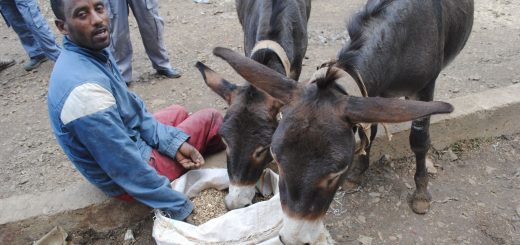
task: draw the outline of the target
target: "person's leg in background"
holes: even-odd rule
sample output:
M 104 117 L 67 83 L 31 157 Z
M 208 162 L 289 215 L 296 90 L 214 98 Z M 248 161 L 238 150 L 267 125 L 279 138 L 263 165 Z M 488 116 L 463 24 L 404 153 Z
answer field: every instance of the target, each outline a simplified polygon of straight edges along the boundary
M 60 53 L 60 48 L 56 44 L 56 39 L 54 35 L 49 27 L 45 18 L 41 15 L 40 9 L 36 0 L 16 0 L 16 6 L 24 20 L 26 24 L 31 31 L 33 37 L 39 45 L 44 54 L 51 60 L 56 61 Z
M 163 38 L 164 32 L 164 21 L 159 15 L 159 0 L 128 0 L 131 9 L 136 19 L 145 49 L 154 69 L 157 70 L 158 74 L 166 76 L 170 78 L 177 78 L 181 76 L 181 73 L 170 64 L 169 55 L 165 47 Z
M 107 3 L 111 25 L 110 32 L 111 37 L 110 50 L 127 84 L 132 81 L 132 59 L 133 51 L 130 36 L 128 17 L 129 12 L 127 0 L 108 0 Z
M 15 0 L 0 0 L 0 5 L 3 15 L 8 23 L 7 24 L 12 27 L 17 34 L 21 42 L 22 46 L 26 52 L 30 60 L 34 60 L 39 61 L 46 59 L 46 57 L 43 51 L 38 43 L 33 36 L 32 33 L 18 9 L 16 5 Z M 31 61 L 28 61 L 26 65 L 30 65 Z
M 177 105 L 173 105 L 154 114 L 158 121 L 165 124 L 177 127 L 190 136 L 187 142 L 196 148 L 203 155 L 220 151 L 225 149 L 225 146 L 218 134 L 218 132 L 223 120 L 221 113 L 214 109 L 204 109 L 196 112 L 189 116 L 186 110 L 182 107 Z M 171 181 L 179 177 L 187 171 L 187 170 L 174 160 L 167 156 L 161 154 L 157 151 L 153 149 L 150 164 L 162 175 L 168 177 Z

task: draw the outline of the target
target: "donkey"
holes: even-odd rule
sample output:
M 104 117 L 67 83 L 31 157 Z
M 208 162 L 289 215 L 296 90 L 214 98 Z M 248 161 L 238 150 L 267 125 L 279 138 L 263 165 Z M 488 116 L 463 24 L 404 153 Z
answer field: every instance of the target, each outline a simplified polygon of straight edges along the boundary
M 278 124 L 276 116 L 283 103 L 264 92 L 250 85 L 238 86 L 225 80 L 218 74 L 200 62 L 196 64 L 206 83 L 213 91 L 221 96 L 230 105 L 219 132 L 227 146 L 227 167 L 230 180 L 229 194 L 225 197 L 225 206 L 230 210 L 250 205 L 255 194 L 255 184 L 260 177 L 264 169 L 273 160 L 268 150 L 271 142 L 271 138 Z M 294 80 L 298 80 L 302 67 L 302 63 L 307 47 L 307 24 L 310 13 L 311 5 L 311 0 L 272 0 L 268 1 L 242 0 L 237 0 L 236 4 L 239 19 L 244 31 L 244 39 L 245 55 L 256 61 L 265 65 L 281 75 L 289 77 Z
M 323 219 L 336 191 L 343 182 L 358 184 L 359 176 L 368 166 L 368 159 L 371 143 L 362 145 L 366 153 L 357 164 L 352 164 L 355 152 L 355 130 L 364 139 L 370 130 L 372 140 L 376 132 L 375 123 L 393 123 L 413 120 L 410 135 L 410 146 L 416 157 L 416 171 L 415 176 L 416 190 L 413 194 L 411 206 L 414 212 L 424 215 L 429 209 L 431 197 L 427 189 L 428 179 L 425 164 L 425 158 L 430 145 L 429 124 L 431 115 L 452 112 L 453 108 L 449 103 L 433 101 L 435 82 L 439 73 L 461 51 L 470 35 L 473 21 L 474 4 L 472 0 L 370 0 L 362 10 L 353 17 L 348 27 L 351 40 L 339 52 L 337 62 L 324 68 L 326 72 L 305 83 L 298 83 L 275 72 L 256 62 L 225 48 L 214 48 L 214 54 L 224 59 L 242 76 L 255 86 L 283 102 L 285 106 L 281 110 L 283 116 L 272 138 L 271 153 L 280 170 L 279 190 L 284 217 L 284 223 L 280 233 L 280 240 L 286 244 L 314 243 L 324 230 Z M 346 71 L 349 75 L 347 79 L 359 85 L 361 91 L 370 97 L 352 96 L 335 81 Z M 362 131 L 359 123 L 368 123 L 369 127 Z M 407 101 L 392 97 L 405 96 Z

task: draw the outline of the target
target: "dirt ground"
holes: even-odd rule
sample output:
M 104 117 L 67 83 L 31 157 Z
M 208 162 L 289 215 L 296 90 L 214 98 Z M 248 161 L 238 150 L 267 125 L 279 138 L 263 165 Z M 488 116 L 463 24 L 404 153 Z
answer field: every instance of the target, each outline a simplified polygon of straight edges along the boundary
M 405 244 L 520 244 L 520 134 L 488 139 L 476 139 L 459 142 L 442 151 L 434 151 L 432 155 L 436 168 L 436 173 L 431 175 L 429 189 L 433 197 L 431 209 L 426 215 L 418 215 L 412 212 L 408 201 L 415 187 L 413 180 L 415 162 L 414 157 L 388 161 L 383 158 L 375 162 L 367 172 L 362 191 L 349 195 L 342 195 L 341 191 L 337 193 L 337 197 L 327 218 L 326 226 L 339 244 L 371 244 Z
M 407 159 L 390 166 L 372 167 L 368 172 L 363 191 L 344 198 L 344 215 L 328 217 L 329 229 L 338 243 L 355 244 L 360 240 L 367 244 L 372 237 L 372 243 L 435 244 L 467 243 L 472 244 L 518 244 L 520 231 L 518 211 L 519 197 L 518 156 L 518 135 L 483 142 L 480 149 L 461 155 L 454 161 L 443 162 L 442 155 L 437 164 L 442 167 L 432 181 L 431 189 L 435 202 L 430 213 L 424 216 L 414 215 L 406 205 L 406 195 L 413 191 L 407 187 L 413 185 L 412 163 Z M 64 188 L 81 178 L 60 149 L 51 133 L 47 115 L 46 96 L 47 83 L 53 64 L 49 61 L 33 72 L 23 71 L 23 64 L 28 61 L 15 33 L 0 20 L 0 56 L 15 58 L 18 64 L 0 73 L 0 131 L 2 135 L 0 142 L 0 179 L 2 183 L 0 198 L 21 194 L 34 193 Z M 131 88 L 145 100 L 151 112 L 172 104 L 182 104 L 192 111 L 207 107 L 215 107 L 224 112 L 227 105 L 206 87 L 199 73 L 193 66 L 196 61 L 202 61 L 231 80 L 241 84 L 241 80 L 226 63 L 210 54 L 213 47 L 222 46 L 243 52 L 242 36 L 232 0 L 212 0 L 210 4 L 196 4 L 190 0 L 162 0 L 160 12 L 165 22 L 165 40 L 172 64 L 185 72 L 181 79 L 167 79 L 156 76 L 144 52 L 136 24 L 131 16 L 131 36 L 134 47 L 134 81 Z M 438 79 L 436 100 L 462 96 L 497 87 L 503 87 L 520 82 L 520 18 L 517 14 L 520 10 L 520 2 L 509 0 L 476 0 L 475 22 L 472 35 L 463 51 Z M 345 20 L 364 4 L 362 0 L 314 0 L 309 23 L 309 46 L 301 78 L 309 78 L 317 64 L 334 57 L 346 40 Z M 42 11 L 52 26 L 53 17 L 47 1 L 39 0 Z M 61 35 L 52 27 L 61 44 Z
M 325 224 L 336 244 L 461 244 L 482 245 L 497 244 L 520 245 L 520 133 L 492 138 L 476 139 L 460 141 L 443 150 L 432 150 L 432 158 L 435 164 L 436 173 L 431 173 L 429 189 L 433 197 L 431 209 L 425 216 L 413 213 L 409 205 L 409 198 L 415 187 L 413 180 L 415 162 L 413 157 L 390 160 L 383 157 L 372 164 L 365 174 L 361 192 L 346 195 L 342 190 L 338 191 L 325 220 Z M 151 234 L 153 220 L 151 216 L 131 226 L 108 231 L 83 230 L 70 232 L 72 240 L 77 244 L 122 244 L 126 229 L 132 229 L 136 240 L 135 244 L 155 244 Z

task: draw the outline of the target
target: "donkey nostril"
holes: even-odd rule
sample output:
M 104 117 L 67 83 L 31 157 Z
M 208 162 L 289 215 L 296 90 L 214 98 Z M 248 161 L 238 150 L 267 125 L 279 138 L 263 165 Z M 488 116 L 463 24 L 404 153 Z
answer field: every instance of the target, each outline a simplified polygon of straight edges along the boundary
M 281 235 L 278 236 L 278 237 L 280 241 L 283 245 L 287 245 L 286 244 L 283 239 Z M 305 243 L 302 245 L 310 245 L 310 243 Z
M 226 202 L 224 202 L 224 205 L 225 207 L 228 211 L 231 210 L 230 208 Z
M 249 203 L 244 206 L 244 207 L 248 207 L 252 204 L 250 203 Z
M 281 235 L 278 236 L 280 237 L 278 237 L 280 241 L 283 245 L 285 245 L 285 244 L 283 240 Z

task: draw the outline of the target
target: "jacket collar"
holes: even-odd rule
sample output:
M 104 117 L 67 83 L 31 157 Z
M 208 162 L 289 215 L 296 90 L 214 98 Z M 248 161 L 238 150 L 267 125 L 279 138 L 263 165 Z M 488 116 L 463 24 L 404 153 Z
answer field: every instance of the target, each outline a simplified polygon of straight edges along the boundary
M 64 36 L 63 43 L 64 50 L 65 49 L 71 51 L 91 57 L 97 59 L 101 62 L 105 63 L 109 61 L 109 53 L 106 48 L 100 51 L 96 51 L 89 49 L 81 47 L 69 39 L 68 36 Z

